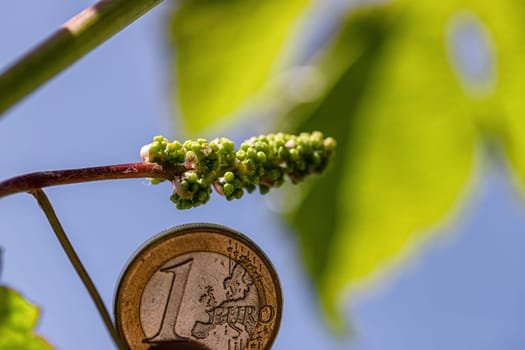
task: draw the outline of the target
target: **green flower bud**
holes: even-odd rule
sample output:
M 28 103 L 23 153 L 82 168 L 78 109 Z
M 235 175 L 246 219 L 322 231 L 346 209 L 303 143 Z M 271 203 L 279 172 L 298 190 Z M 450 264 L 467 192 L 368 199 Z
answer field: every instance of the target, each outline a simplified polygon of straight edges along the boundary
M 226 196 L 230 196 L 235 190 L 235 186 L 229 183 L 226 183 L 223 187 L 223 191 Z
M 251 160 L 256 158 L 257 154 L 255 150 L 254 149 L 250 147 L 247 152 L 246 154 L 248 159 L 249 158 Z
M 328 137 L 323 142 L 323 144 L 327 151 L 331 151 L 335 150 L 336 144 L 336 142 L 334 138 Z
M 267 160 L 266 154 L 264 152 L 260 151 L 257 154 L 257 158 L 260 163 L 265 164 Z
M 210 143 L 209 146 L 210 149 L 214 152 L 218 152 L 220 150 L 220 146 L 218 144 L 214 143 Z
M 224 175 L 224 179 L 228 182 L 232 182 L 235 178 L 235 176 L 233 172 L 229 171 L 227 171 Z
M 185 173 L 186 179 L 189 183 L 195 183 L 197 181 L 198 177 L 196 173 L 194 172 L 187 172 Z
M 198 192 L 197 198 L 199 202 L 203 204 L 208 201 L 210 197 L 208 193 L 204 192 Z
M 259 190 L 262 195 L 266 194 L 270 191 L 270 187 L 268 187 L 264 185 L 260 185 L 259 188 Z
M 242 150 L 236 153 L 236 157 L 240 160 L 242 161 L 243 160 L 246 158 L 246 152 Z
M 245 186 L 245 187 L 248 192 L 248 193 L 252 193 L 256 188 L 256 186 L 254 184 L 248 183 Z
M 233 196 L 237 199 L 239 199 L 243 197 L 244 193 L 245 192 L 241 189 L 236 189 L 233 194 Z
M 289 152 L 289 156 L 292 161 L 297 161 L 299 158 L 299 151 L 296 149 L 291 149 Z

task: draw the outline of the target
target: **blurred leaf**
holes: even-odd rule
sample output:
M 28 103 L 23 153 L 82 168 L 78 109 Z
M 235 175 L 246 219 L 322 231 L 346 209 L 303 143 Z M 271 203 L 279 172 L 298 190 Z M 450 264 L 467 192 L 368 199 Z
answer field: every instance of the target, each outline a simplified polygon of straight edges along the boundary
M 49 350 L 53 348 L 42 338 L 33 334 L 33 330 L 37 323 L 39 312 L 38 308 L 34 306 L 27 301 L 18 293 L 4 286 L 0 286 L 0 349 L 25 350 Z
M 171 23 L 171 34 L 176 54 L 175 64 L 179 106 L 188 131 L 195 133 L 213 124 L 221 123 L 231 117 L 232 113 L 257 92 L 267 80 L 286 43 L 293 25 L 308 4 L 309 0 L 290 0 L 286 1 L 272 0 L 192 0 L 183 2 L 180 8 L 176 10 Z
M 289 118 L 304 121 L 295 127 L 300 130 L 319 129 L 339 140 L 338 154 L 332 172 L 313 186 L 291 219 L 297 228 L 308 268 L 315 280 L 330 321 L 339 329 L 343 324 L 336 308 L 345 287 L 359 285 L 379 270 L 385 270 L 389 263 L 410 252 L 443 221 L 457 203 L 472 176 L 475 140 L 475 128 L 468 111 L 468 104 L 449 63 L 444 40 L 445 17 L 435 12 L 426 1 L 424 6 L 394 4 L 360 11 L 349 17 L 341 33 L 318 66 L 321 72 L 341 71 L 325 94 L 318 102 L 297 109 Z
M 525 72 L 525 46 L 519 45 L 525 33 L 525 3 L 514 0 L 505 0 L 496 4 L 487 0 L 461 0 L 453 2 L 398 0 L 385 4 L 362 9 L 349 15 L 342 29 L 321 58 L 305 71 L 314 76 L 312 91 L 325 91 L 316 100 L 296 106 L 285 118 L 295 131 L 320 130 L 338 140 L 338 155 L 330 172 L 320 179 L 303 186 L 303 201 L 290 217 L 298 232 L 307 267 L 315 281 L 330 320 L 337 328 L 343 324 L 336 306 L 347 288 L 353 290 L 390 268 L 448 222 L 460 199 L 467 193 L 475 168 L 476 145 L 486 139 L 504 144 L 511 163 L 525 185 L 525 103 L 523 99 Z M 260 88 L 266 79 L 285 41 L 285 34 L 307 1 L 279 3 L 246 1 L 214 2 L 204 0 L 185 4 L 174 19 L 172 33 L 178 52 L 179 101 L 190 130 L 197 131 L 214 122 L 221 122 Z M 278 18 L 276 24 L 268 18 Z

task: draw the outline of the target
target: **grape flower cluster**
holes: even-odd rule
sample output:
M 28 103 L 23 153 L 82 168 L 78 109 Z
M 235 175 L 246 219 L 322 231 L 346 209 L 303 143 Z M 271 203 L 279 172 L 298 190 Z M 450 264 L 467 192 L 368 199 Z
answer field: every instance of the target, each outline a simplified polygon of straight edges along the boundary
M 232 141 L 226 138 L 220 138 L 209 141 L 205 139 L 189 140 L 182 143 L 178 141 L 170 142 L 162 136 L 156 136 L 151 144 L 143 146 L 140 153 L 144 162 L 155 163 L 165 166 L 182 166 L 185 170 L 182 174 L 175 176 L 172 180 L 174 190 L 171 199 L 179 209 L 187 209 L 204 204 L 209 200 L 213 188 L 229 200 L 241 198 L 246 191 L 252 193 L 258 186 L 260 193 L 265 194 L 273 187 L 279 187 L 284 183 L 286 175 L 293 183 L 301 182 L 307 175 L 322 172 L 327 166 L 335 151 L 336 141 L 330 137 L 325 138 L 320 131 L 296 135 L 278 133 L 253 137 L 243 142 L 237 151 Z M 163 179 L 151 179 L 152 183 L 160 183 Z

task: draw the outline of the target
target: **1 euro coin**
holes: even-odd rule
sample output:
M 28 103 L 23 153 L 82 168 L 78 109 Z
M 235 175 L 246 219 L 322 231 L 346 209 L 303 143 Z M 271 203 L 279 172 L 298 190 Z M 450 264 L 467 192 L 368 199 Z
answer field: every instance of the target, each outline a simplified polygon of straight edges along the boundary
M 115 318 L 117 330 L 129 350 L 199 350 L 265 350 L 271 348 L 279 328 L 282 314 L 282 297 L 280 285 L 276 272 L 266 255 L 247 237 L 229 228 L 210 224 L 190 224 L 167 230 L 147 243 L 136 253 L 123 272 L 115 297 Z

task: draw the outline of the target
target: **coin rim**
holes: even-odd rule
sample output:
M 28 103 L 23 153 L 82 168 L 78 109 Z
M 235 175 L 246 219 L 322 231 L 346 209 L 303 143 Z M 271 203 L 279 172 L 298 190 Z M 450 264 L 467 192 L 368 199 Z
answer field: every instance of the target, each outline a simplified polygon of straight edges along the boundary
M 253 247 L 259 257 L 266 265 L 270 274 L 271 279 L 274 283 L 275 287 L 277 308 L 275 325 L 273 334 L 269 338 L 267 343 L 265 349 L 271 349 L 279 331 L 281 325 L 284 302 L 283 303 L 281 284 L 278 275 L 274 266 L 264 251 L 251 239 L 243 233 L 228 227 L 222 225 L 209 223 L 189 223 L 176 226 L 162 231 L 145 242 L 137 249 L 127 261 L 122 270 L 119 277 L 117 286 L 113 298 L 113 310 L 115 327 L 125 346 L 130 349 L 127 341 L 123 335 L 123 332 L 119 325 L 120 323 L 118 298 L 121 291 L 122 283 L 125 277 L 136 260 L 153 245 L 160 244 L 163 240 L 190 233 L 194 231 L 225 234 L 225 235 L 239 240 L 249 247 Z

